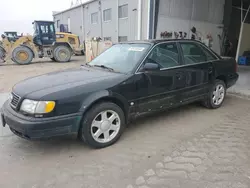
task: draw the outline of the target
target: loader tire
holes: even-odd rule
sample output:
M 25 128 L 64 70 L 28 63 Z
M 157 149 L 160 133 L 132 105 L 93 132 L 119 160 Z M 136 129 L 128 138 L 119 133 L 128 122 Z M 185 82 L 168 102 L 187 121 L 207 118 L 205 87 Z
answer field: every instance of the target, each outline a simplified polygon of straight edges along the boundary
M 70 49 L 66 46 L 58 46 L 54 49 L 53 56 L 54 54 L 54 59 L 58 62 L 69 62 L 71 58 L 72 54 L 71 49 Z
M 26 65 L 31 63 L 34 57 L 33 52 L 27 47 L 23 46 L 19 46 L 15 48 L 12 53 L 12 60 L 16 63 L 22 65 Z
M 0 64 L 2 60 L 4 63 L 6 55 L 6 51 L 4 50 L 5 49 L 0 46 Z

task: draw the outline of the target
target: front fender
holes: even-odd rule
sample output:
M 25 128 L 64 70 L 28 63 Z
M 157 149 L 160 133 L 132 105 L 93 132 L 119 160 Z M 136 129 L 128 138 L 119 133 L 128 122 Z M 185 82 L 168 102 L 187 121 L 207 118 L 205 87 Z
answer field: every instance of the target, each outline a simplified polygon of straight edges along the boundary
M 52 45 L 54 48 L 60 45 L 62 45 L 66 46 L 72 50 L 73 52 L 73 48 L 72 45 L 67 42 L 54 42 Z
M 108 90 L 104 90 L 92 94 L 86 98 L 84 100 L 80 109 L 80 112 L 84 114 L 93 104 L 101 100 L 107 100 L 109 101 L 116 100 L 113 102 L 118 103 L 123 105 L 121 106 L 125 112 L 123 113 L 127 114 L 129 106 L 127 100 L 122 96 L 118 94 L 111 92 L 108 91 Z
M 86 98 L 84 100 L 80 109 L 80 112 L 84 112 L 83 113 L 96 101 L 100 99 L 105 97 L 109 97 L 110 95 L 109 96 L 109 91 L 105 90 L 101 91 L 100 91 L 92 94 Z

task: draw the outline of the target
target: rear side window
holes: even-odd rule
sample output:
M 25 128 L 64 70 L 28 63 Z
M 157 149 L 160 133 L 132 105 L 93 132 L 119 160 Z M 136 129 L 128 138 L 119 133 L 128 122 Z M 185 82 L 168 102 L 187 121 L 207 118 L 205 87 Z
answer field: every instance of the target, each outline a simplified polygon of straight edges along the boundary
M 194 64 L 201 63 L 214 60 L 218 59 L 213 55 L 213 54 L 203 47 L 197 44 L 191 43 L 180 43 L 183 53 L 184 59 L 184 63 L 187 64 Z
M 194 64 L 204 62 L 208 61 L 207 60 L 206 54 L 204 52 L 201 47 L 195 44 L 191 43 L 180 43 L 183 53 L 184 59 L 185 64 Z
M 215 56 L 215 55 L 205 48 L 206 47 L 201 46 L 203 50 L 206 55 L 207 59 L 207 61 L 211 61 L 219 59 Z

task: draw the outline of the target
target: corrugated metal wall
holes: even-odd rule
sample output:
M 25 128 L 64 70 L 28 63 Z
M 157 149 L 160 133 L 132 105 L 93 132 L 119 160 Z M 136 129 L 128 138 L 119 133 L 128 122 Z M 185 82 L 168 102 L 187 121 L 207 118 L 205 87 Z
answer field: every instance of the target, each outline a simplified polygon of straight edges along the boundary
M 177 18 L 182 19 L 198 21 L 204 21 L 217 24 L 221 24 L 223 20 L 224 5 L 225 1 L 226 0 L 160 0 L 160 4 L 159 15 L 164 16 Z
M 188 38 L 191 38 L 191 33 L 190 29 L 193 27 L 196 27 L 197 31 L 202 34 L 203 37 L 206 37 L 209 33 L 213 38 L 213 48 L 216 52 L 220 53 L 220 42 L 218 36 L 222 34 L 222 29 L 218 27 L 218 26 L 223 24 L 224 8 L 225 0 L 160 0 L 158 19 L 156 38 L 160 38 L 160 34 L 165 31 L 172 32 L 180 32 L 180 31 L 188 33 Z

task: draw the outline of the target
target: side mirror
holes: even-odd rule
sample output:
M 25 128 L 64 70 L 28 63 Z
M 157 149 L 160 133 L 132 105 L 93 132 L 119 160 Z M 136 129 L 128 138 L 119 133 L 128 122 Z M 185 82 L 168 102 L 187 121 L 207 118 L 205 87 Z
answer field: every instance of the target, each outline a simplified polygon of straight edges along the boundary
M 146 63 L 144 66 L 143 70 L 145 71 L 149 71 L 158 70 L 160 69 L 159 65 L 154 63 Z

